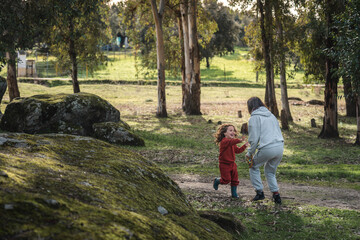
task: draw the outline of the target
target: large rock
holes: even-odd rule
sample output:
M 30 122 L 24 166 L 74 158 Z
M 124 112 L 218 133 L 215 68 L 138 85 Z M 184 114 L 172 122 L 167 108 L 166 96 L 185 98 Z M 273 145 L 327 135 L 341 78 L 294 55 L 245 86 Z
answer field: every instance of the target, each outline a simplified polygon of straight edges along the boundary
M 0 128 L 7 131 L 28 133 L 32 134 L 37 133 L 64 133 L 77 135 L 90 136 L 93 134 L 92 124 L 102 122 L 118 122 L 120 119 L 120 112 L 105 100 L 95 95 L 87 93 L 78 93 L 76 94 L 39 95 L 36 95 L 31 97 L 14 99 L 7 107 L 0 123 Z
M 93 124 L 94 136 L 94 137 L 111 143 L 123 145 L 140 146 L 145 146 L 144 140 L 139 137 L 133 133 L 128 125 L 121 121 L 116 123 L 114 122 L 107 122 L 97 123 Z
M 14 133 L 1 133 L 0 138 L 1 165 L 0 186 L 0 239 L 185 239 L 233 239 L 230 234 L 213 222 L 199 216 L 186 199 L 177 184 L 165 175 L 156 165 L 133 152 L 93 138 L 61 134 L 34 135 Z

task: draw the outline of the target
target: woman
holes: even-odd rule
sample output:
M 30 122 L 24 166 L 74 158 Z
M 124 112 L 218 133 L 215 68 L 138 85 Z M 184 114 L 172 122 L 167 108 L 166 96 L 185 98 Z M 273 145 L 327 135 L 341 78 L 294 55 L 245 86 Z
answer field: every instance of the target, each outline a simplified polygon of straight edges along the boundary
M 249 136 L 248 140 L 250 146 L 245 157 L 253 159 L 253 166 L 249 169 L 251 182 L 256 191 L 256 195 L 253 200 L 254 201 L 261 200 L 265 198 L 263 190 L 263 185 L 261 180 L 260 167 L 264 164 L 264 171 L 270 191 L 273 193 L 273 199 L 276 204 L 281 204 L 281 199 L 276 178 L 276 171 L 277 167 L 281 161 L 283 155 L 284 141 L 279 125 L 278 121 L 274 115 L 267 109 L 262 101 L 257 97 L 252 97 L 247 102 L 248 110 L 251 115 L 248 125 Z

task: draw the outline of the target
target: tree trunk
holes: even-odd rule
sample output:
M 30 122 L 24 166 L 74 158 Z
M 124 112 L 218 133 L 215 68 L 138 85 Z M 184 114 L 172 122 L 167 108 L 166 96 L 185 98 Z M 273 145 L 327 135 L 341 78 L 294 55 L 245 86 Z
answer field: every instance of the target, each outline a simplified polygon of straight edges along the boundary
M 209 70 L 210 66 L 209 57 L 207 57 L 209 56 L 205 57 L 206 61 L 206 68 L 208 68 Z
M 77 56 L 75 47 L 75 43 L 74 39 L 70 37 L 69 44 L 69 54 L 72 65 L 72 69 L 71 74 L 73 86 L 73 92 L 76 93 L 80 92 L 80 89 L 78 79 L 78 71 L 77 60 Z M 74 26 L 72 23 L 72 21 L 70 21 L 70 25 L 69 27 L 70 33 L 73 33 L 74 31 Z
M 155 21 L 156 35 L 157 58 L 157 63 L 158 77 L 157 81 L 158 95 L 158 103 L 157 114 L 156 112 L 157 117 L 167 117 L 166 105 L 165 82 L 165 62 L 164 45 L 163 34 L 162 23 L 163 15 L 165 4 L 164 0 L 160 0 L 159 11 L 158 13 L 157 7 L 156 0 L 151 0 L 151 4 L 153 15 Z
M 7 64 L 7 81 L 9 96 L 11 102 L 14 98 L 20 97 L 20 94 L 17 82 L 16 71 L 16 53 L 14 52 L 6 52 Z
M 355 99 L 357 99 L 356 104 L 356 110 L 357 126 L 357 131 L 355 145 L 360 145 L 360 96 L 359 96 Z
M 181 58 L 180 67 L 182 79 L 182 108 L 184 112 L 185 110 L 185 102 L 184 104 L 185 98 L 185 88 L 186 80 L 185 65 L 184 46 L 184 35 L 182 19 L 180 11 L 178 18 L 178 25 L 179 37 L 181 49 Z
M 323 125 L 319 138 L 339 138 L 338 125 L 337 98 L 338 94 L 337 90 L 337 86 L 339 79 L 333 72 L 338 68 L 338 63 L 330 58 L 331 57 L 326 56 L 325 63 L 326 63 L 325 80 L 325 99 L 324 112 Z M 326 11 L 327 17 L 327 27 L 328 29 L 326 39 L 326 48 L 331 49 L 334 45 L 332 37 L 333 25 L 331 4 L 331 0 L 329 0 L 327 4 L 328 11 Z
M 185 112 L 189 115 L 201 115 L 200 106 L 200 97 L 201 93 L 200 86 L 200 58 L 198 41 L 197 24 L 196 20 L 197 12 L 197 0 L 190 0 L 189 11 L 189 43 L 191 70 L 192 72 L 190 82 L 190 97 L 191 95 L 190 108 Z
M 352 93 L 351 95 L 352 89 L 351 81 L 347 80 L 344 76 L 343 78 L 344 86 L 344 92 L 346 104 L 346 116 L 349 117 L 356 117 L 356 98 Z
M 283 114 L 282 111 L 284 110 L 286 114 L 287 120 L 286 122 L 291 121 L 293 120 L 291 114 L 289 105 L 287 88 L 286 77 L 286 69 L 285 56 L 285 52 L 283 32 L 283 27 L 281 19 L 281 11 L 278 4 L 275 4 L 276 23 L 277 27 L 277 33 L 279 45 L 280 50 L 279 50 L 280 80 L 281 92 L 281 96 L 282 108 L 281 115 L 283 118 Z
M 185 79 L 183 87 L 183 103 L 182 108 L 185 113 L 187 113 L 190 106 L 191 97 L 190 96 L 190 87 L 191 71 L 189 43 L 189 31 L 188 10 L 188 2 L 187 0 L 180 2 L 180 7 L 182 23 L 183 28 L 184 58 L 185 75 Z
M 266 80 L 265 103 L 271 112 L 277 117 L 279 117 L 279 112 L 277 106 L 275 94 L 274 82 L 273 77 L 274 77 L 272 60 L 271 55 L 271 48 L 272 26 L 272 9 L 270 0 L 265 0 L 265 6 L 263 4 L 261 0 L 257 0 L 258 7 L 260 14 L 260 24 L 262 43 L 264 58 L 265 62 Z
M 281 121 L 282 129 L 285 130 L 289 130 L 288 119 L 287 113 L 286 112 L 283 108 L 281 111 Z

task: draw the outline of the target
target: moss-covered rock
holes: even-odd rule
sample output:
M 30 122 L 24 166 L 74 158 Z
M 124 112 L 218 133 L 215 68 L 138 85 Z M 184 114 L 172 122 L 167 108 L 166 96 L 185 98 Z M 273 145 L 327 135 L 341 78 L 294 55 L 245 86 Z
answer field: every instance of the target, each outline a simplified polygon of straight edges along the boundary
M 7 131 L 28 133 L 32 134 L 37 133 L 63 133 L 86 136 L 91 136 L 93 132 L 92 124 L 102 122 L 118 122 L 120 119 L 120 112 L 105 100 L 93 94 L 85 93 L 75 93 L 77 94 L 37 95 L 31 97 L 14 99 L 11 103 L 7 105 L 4 115 L 1 120 L 0 124 L 0 128 Z
M 94 136 L 95 138 L 99 139 L 104 140 L 111 143 L 123 145 L 141 146 L 145 146 L 144 140 L 139 137 L 133 133 L 130 129 L 127 124 L 124 124 L 124 122 L 116 122 L 118 123 L 110 122 L 104 122 L 102 123 L 97 123 L 93 124 Z
M 177 185 L 169 178 L 154 164 L 135 153 L 93 138 L 61 134 L 32 135 L 15 133 L 1 133 L 0 138 L 0 197 L 0 239 L 231 239 L 231 235 L 214 223 L 199 216 L 189 203 Z

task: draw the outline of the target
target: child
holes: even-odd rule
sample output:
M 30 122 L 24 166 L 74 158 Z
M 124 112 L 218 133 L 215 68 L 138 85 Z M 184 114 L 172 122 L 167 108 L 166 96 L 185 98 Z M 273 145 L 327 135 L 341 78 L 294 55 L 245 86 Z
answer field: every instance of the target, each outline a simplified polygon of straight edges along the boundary
M 238 147 L 237 144 L 245 140 L 244 135 L 241 139 L 237 138 L 237 133 L 236 129 L 233 125 L 229 124 L 222 124 L 218 129 L 215 135 L 214 134 L 216 144 L 219 145 L 219 166 L 221 178 L 215 178 L 213 184 L 214 189 L 218 191 L 218 185 L 231 183 L 231 194 L 233 198 L 239 198 L 237 194 L 237 187 L 239 183 L 238 177 L 237 166 L 235 162 L 235 153 L 240 153 L 244 151 L 249 144 L 245 143 L 242 147 Z

